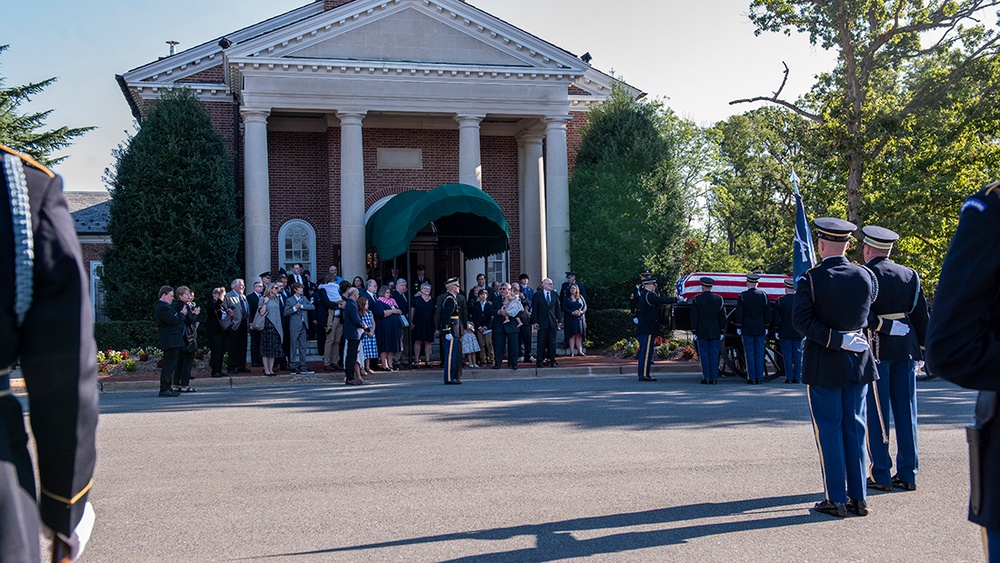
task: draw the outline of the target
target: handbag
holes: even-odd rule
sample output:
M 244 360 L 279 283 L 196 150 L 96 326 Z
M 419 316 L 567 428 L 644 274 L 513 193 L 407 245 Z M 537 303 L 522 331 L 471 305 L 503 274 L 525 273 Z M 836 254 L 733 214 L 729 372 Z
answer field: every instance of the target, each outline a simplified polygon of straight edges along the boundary
M 398 315 L 399 319 L 399 323 L 402 328 L 406 328 L 410 326 L 410 324 L 407 318 L 403 315 Z
M 266 315 L 262 315 L 258 309 L 253 320 L 250 326 L 250 330 L 257 331 L 263 331 L 265 324 Z
M 227 313 L 224 309 L 221 313 L 221 317 L 219 321 L 220 326 L 222 330 L 227 330 L 231 328 L 232 324 L 232 316 Z

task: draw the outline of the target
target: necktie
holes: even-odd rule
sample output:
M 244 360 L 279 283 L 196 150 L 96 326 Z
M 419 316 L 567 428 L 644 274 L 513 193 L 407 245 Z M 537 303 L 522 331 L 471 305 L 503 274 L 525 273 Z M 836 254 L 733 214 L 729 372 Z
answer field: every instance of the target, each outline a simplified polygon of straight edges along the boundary
M 546 298 L 547 304 L 551 305 L 551 298 L 549 292 L 546 290 L 545 294 Z
M 243 313 L 244 318 L 249 315 L 248 314 L 248 309 L 246 300 L 244 296 L 240 295 L 241 304 L 241 308 Z

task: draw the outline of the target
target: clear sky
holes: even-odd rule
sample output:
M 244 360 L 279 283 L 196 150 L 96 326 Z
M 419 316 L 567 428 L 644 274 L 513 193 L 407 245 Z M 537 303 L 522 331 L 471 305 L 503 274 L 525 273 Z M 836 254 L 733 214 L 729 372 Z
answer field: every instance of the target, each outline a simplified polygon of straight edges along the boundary
M 771 94 L 781 84 L 784 60 L 792 70 L 783 95 L 792 99 L 806 92 L 817 73 L 832 69 L 835 55 L 812 47 L 804 36 L 767 34 L 755 38 L 747 13 L 750 0 L 468 0 L 471 4 L 578 56 L 590 51 L 595 68 L 618 75 L 655 98 L 661 98 L 679 114 L 705 126 L 755 107 L 750 105 L 729 106 L 732 99 Z M 6 6 L 0 22 L 0 43 L 11 46 L 0 58 L 0 72 L 9 87 L 58 76 L 58 81 L 21 109 L 36 111 L 54 109 L 47 126 L 98 126 L 63 153 L 70 156 L 55 169 L 65 178 L 66 190 L 91 191 L 105 189 L 101 174 L 113 161 L 111 152 L 132 128 L 132 115 L 114 77 L 168 54 L 167 40 L 179 41 L 178 50 L 187 49 L 308 3 L 304 0 L 95 0 L 49 0 L 39 3 L 19 2 Z

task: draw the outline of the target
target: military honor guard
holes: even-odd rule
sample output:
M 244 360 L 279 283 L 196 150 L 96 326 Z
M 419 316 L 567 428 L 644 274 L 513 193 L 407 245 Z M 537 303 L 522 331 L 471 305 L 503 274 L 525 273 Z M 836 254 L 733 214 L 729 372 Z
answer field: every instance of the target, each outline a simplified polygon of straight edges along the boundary
M 763 380 L 767 329 L 771 319 L 771 309 L 768 297 L 765 293 L 756 289 L 761 274 L 751 273 L 746 276 L 748 290 L 739 294 L 733 314 L 733 321 L 738 327 L 738 333 L 742 336 L 747 368 L 747 384 L 762 384 Z
M 464 299 L 460 294 L 460 284 L 457 276 L 447 280 L 445 284 L 446 291 L 441 297 L 435 313 L 437 317 L 436 326 L 440 336 L 440 351 L 444 372 L 444 384 L 461 384 L 462 366 L 461 337 L 462 329 L 467 324 L 467 306 Z
M 994 182 L 966 200 L 960 210 L 960 221 L 943 264 L 927 331 L 927 363 L 932 372 L 964 388 L 979 390 L 974 424 L 966 429 L 970 452 L 970 487 L 969 520 L 981 526 L 986 558 L 990 562 L 1000 561 L 1000 479 L 995 478 L 1000 472 L 1000 418 L 997 414 L 997 392 L 1000 388 L 1000 255 L 996 250 L 1000 242 L 1000 182 Z
M 863 256 L 867 266 L 874 274 L 879 286 L 878 296 L 871 307 L 868 323 L 873 350 L 878 363 L 879 379 L 873 385 L 868 397 L 868 433 L 873 436 L 889 433 L 890 417 L 894 425 L 897 445 L 896 474 L 891 476 L 892 464 L 888 444 L 878 440 L 869 440 L 870 469 L 867 487 L 885 491 L 897 488 L 907 491 L 915 490 L 918 467 L 917 428 L 916 361 L 922 360 L 928 317 L 928 309 L 919 278 L 914 270 L 895 263 L 889 258 L 894 242 L 900 237 L 897 233 L 879 226 L 867 226 L 862 229 L 864 237 Z
M 795 281 L 787 278 L 784 283 L 786 294 L 777 299 L 774 308 L 776 330 L 782 355 L 786 379 L 785 384 L 801 383 L 801 361 L 803 336 L 794 328 L 793 317 L 793 308 L 795 288 Z
M 660 330 L 660 307 L 665 304 L 671 304 L 676 302 L 676 298 L 657 295 L 657 279 L 650 275 L 642 280 L 642 290 L 638 300 L 637 335 L 639 344 L 638 355 L 638 381 L 657 381 L 650 374 L 654 351 L 654 341 Z
M 849 512 L 859 516 L 867 516 L 866 459 L 866 411 L 868 384 L 877 379 L 875 360 L 864 332 L 871 306 L 878 293 L 877 281 L 870 270 L 849 262 L 845 256 L 851 233 L 857 229 L 854 224 L 837 218 L 819 218 L 814 221 L 819 240 L 820 264 L 808 270 L 797 280 L 793 311 L 793 326 L 807 338 L 803 354 L 803 382 L 808 385 L 807 392 L 820 459 L 825 498 L 813 507 L 819 512 L 845 518 Z
M 697 343 L 698 353 L 701 363 L 703 379 L 700 384 L 717 384 L 718 379 L 721 343 L 725 336 L 725 331 L 728 320 L 724 308 L 724 299 L 711 291 L 715 280 L 710 277 L 700 277 L 702 292 L 692 300 L 691 315 L 691 321 L 693 337 Z
M 83 549 L 94 524 L 94 513 L 88 500 L 96 459 L 95 433 L 98 417 L 97 363 L 89 291 L 89 271 L 84 265 L 74 226 L 63 195 L 62 179 L 29 157 L 0 145 L 3 173 L 0 192 L 0 271 L 7 273 L 8 284 L 0 294 L 0 562 L 41 561 L 39 534 L 43 526 L 54 533 L 52 560 L 75 559 Z M 18 361 L 26 385 L 37 468 L 33 467 L 21 404 L 11 393 L 10 380 L 11 366 Z M 59 338 L 51 337 L 58 328 Z

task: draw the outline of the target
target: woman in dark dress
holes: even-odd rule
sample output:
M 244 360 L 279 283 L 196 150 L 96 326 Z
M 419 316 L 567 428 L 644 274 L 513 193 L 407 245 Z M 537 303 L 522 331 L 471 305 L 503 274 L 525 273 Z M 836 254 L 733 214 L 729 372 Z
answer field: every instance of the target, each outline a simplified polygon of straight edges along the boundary
M 261 353 L 264 366 L 264 376 L 274 376 L 274 366 L 275 360 L 283 355 L 282 344 L 283 339 L 280 306 L 276 296 L 278 291 L 276 282 L 268 285 L 263 294 L 257 314 L 265 316 L 265 324 L 261 334 Z
M 565 331 L 569 338 L 569 355 L 572 356 L 578 351 L 581 356 L 585 356 L 582 345 L 585 337 L 585 322 L 586 302 L 580 294 L 579 287 L 575 284 L 569 285 L 568 295 L 562 300 L 562 306 L 565 322 Z
M 420 291 L 411 301 L 412 336 L 414 340 L 414 356 L 418 368 L 420 364 L 421 352 L 424 351 L 424 367 L 430 367 L 431 348 L 434 338 L 434 323 L 433 323 L 435 303 L 431 293 L 431 288 L 430 284 L 425 283 L 420 286 Z
M 376 340 L 382 369 L 389 371 L 399 371 L 393 365 L 394 354 L 400 350 L 401 334 L 401 326 L 398 319 L 402 312 L 392 297 L 390 286 L 385 285 L 380 288 L 378 299 L 384 306 L 384 319 L 378 319 L 382 322 L 376 322 Z

